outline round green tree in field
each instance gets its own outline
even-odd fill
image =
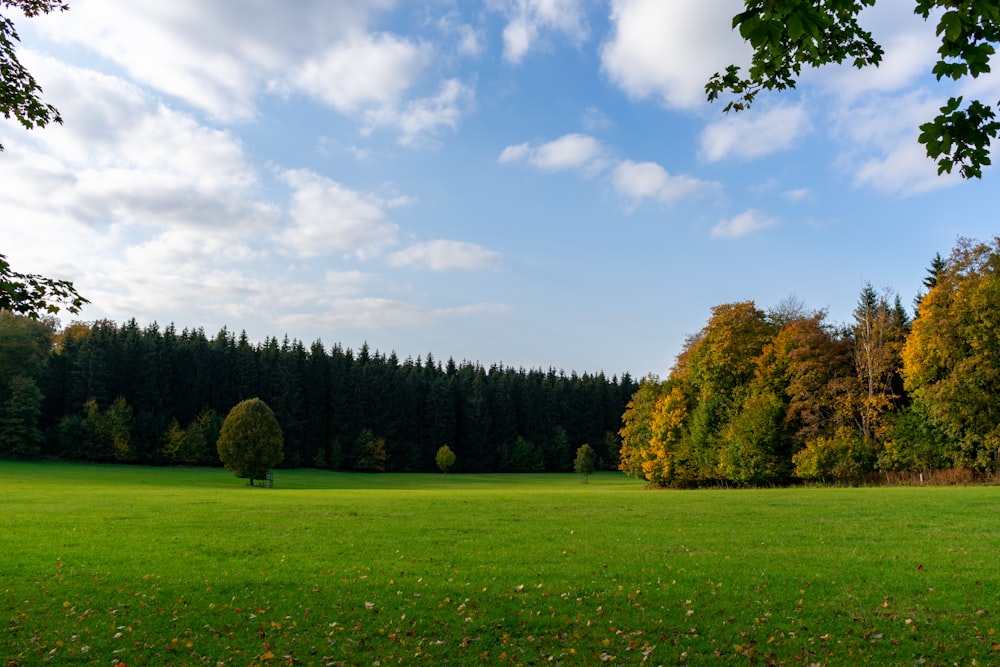
[[[252,398],[241,402],[232,408],[223,423],[217,443],[218,454],[224,466],[239,478],[249,478],[252,487],[255,479],[262,480],[266,478],[268,471],[283,460],[283,437],[280,426],[273,412],[265,402],[258,398]]]
[[[437,452],[435,460],[440,470],[445,473],[454,466],[456,460],[456,456],[452,449],[447,445],[443,445]]]

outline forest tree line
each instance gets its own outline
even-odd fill
[[[269,338],[257,344],[224,328],[210,339],[203,331],[105,321],[74,323],[60,330],[53,320],[0,313],[0,456],[164,465],[220,465],[216,444],[223,419],[231,408],[245,399],[259,397],[275,412],[284,436],[284,466],[377,471],[433,471],[437,450],[446,444],[457,455],[454,470],[473,472],[569,471],[579,445],[589,443],[605,468],[618,467],[618,436],[623,408],[638,386],[628,375],[609,378],[602,373],[582,375],[447,361],[444,365],[432,357],[402,360],[362,346],[357,352],[336,345],[328,350],[319,340],[307,347],[299,340]]]
[[[687,341],[665,381],[649,375],[640,384],[623,417],[620,470],[659,486],[748,485],[784,484],[795,479],[852,482],[875,476],[918,475],[944,470],[958,470],[968,478],[1000,472],[1000,237],[987,244],[961,238],[948,258],[934,257],[911,315],[897,294],[864,286],[849,324],[830,324],[823,311],[808,311],[793,299],[765,312],[751,301],[716,305],[707,324]]]

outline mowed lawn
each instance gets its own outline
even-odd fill
[[[0,556],[0,665],[133,665],[646,664],[713,663],[811,665],[1000,664],[1000,487],[651,491],[618,473],[597,474],[585,485],[577,475],[370,475],[278,470],[274,489],[249,488],[225,471],[0,462],[3,541]]]

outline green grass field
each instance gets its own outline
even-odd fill
[[[275,489],[249,488],[225,471],[0,462],[3,549],[0,553],[1,658],[3,665],[136,665],[643,664],[714,663],[810,665],[999,664],[1000,651],[1000,487],[649,491],[620,474],[596,474],[587,485],[574,475],[365,475],[277,470]]]

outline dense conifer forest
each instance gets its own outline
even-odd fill
[[[202,331],[104,321],[75,323],[57,332],[53,323],[0,312],[0,368],[3,415],[0,425],[0,455],[18,458],[50,457],[77,461],[124,462],[160,465],[220,465],[215,445],[222,420],[233,406],[246,398],[259,397],[272,408],[284,432],[284,467],[313,466],[341,470],[436,471],[435,452],[447,444],[456,453],[455,471],[571,471],[578,446],[590,443],[604,467],[616,468],[622,412],[638,385],[629,378],[523,369],[424,358],[402,359],[362,347],[358,351],[273,337],[256,344],[225,329],[210,338]]]

